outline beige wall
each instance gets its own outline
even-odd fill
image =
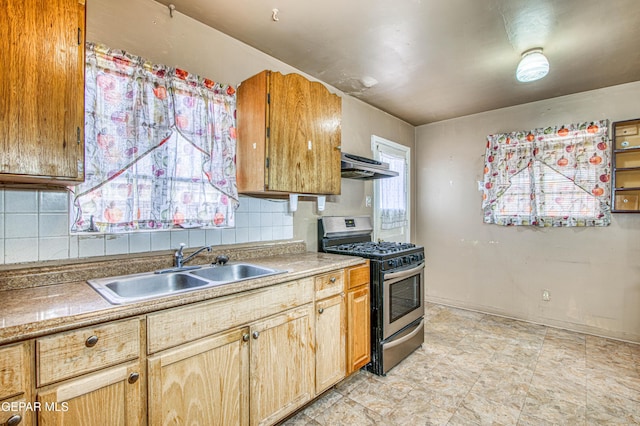
[[[171,18],[166,7],[152,0],[87,0],[87,40],[98,42],[142,56],[154,62],[179,67],[223,83],[236,85],[245,79],[265,69],[269,69],[286,73],[301,72],[282,62],[177,12]],[[344,151],[371,157],[370,139],[374,134],[413,148],[415,137],[414,127],[329,86],[331,91],[342,98],[343,119],[342,124],[342,146]],[[365,195],[373,195],[372,183],[343,178],[342,183],[342,194],[328,199],[324,215],[341,215],[372,214],[372,209],[365,207]],[[294,215],[294,238],[306,240],[310,251],[317,248],[316,223],[319,216],[315,202],[300,202],[299,209]]]
[[[481,196],[476,183],[482,176],[486,136],[494,133],[531,129],[542,126],[600,119],[622,120],[640,117],[640,82],[628,84],[479,114],[418,127],[416,131],[417,193],[417,242],[425,245],[428,262],[426,298],[431,300],[573,329],[640,342],[640,215],[614,213],[611,226],[604,228],[567,228],[543,229],[527,227],[502,227],[482,223]],[[542,302],[542,289],[550,290],[551,302]]]

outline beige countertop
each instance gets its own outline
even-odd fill
[[[302,252],[250,258],[237,260],[232,257],[231,262],[245,262],[287,271],[283,274],[260,278],[153,299],[121,305],[113,305],[108,302],[86,283],[84,279],[23,288],[12,288],[0,292],[0,345],[79,327],[139,315],[143,315],[151,312],[265,287],[338,269],[361,264],[365,260],[358,257],[309,252]],[[55,272],[59,276],[65,276],[58,266]],[[46,280],[48,276],[43,272],[39,272],[40,278]]]

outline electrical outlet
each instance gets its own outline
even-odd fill
[[[372,205],[372,197],[369,195],[368,194],[365,198],[365,203],[366,207],[371,207]]]
[[[550,301],[550,292],[547,290],[543,290],[542,295],[542,300],[545,301]]]

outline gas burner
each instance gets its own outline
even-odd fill
[[[331,247],[331,250],[358,255],[366,254],[371,255],[384,255],[393,253],[397,253],[411,249],[415,247],[415,244],[410,243],[388,242],[360,242],[356,243],[352,243],[342,244]]]

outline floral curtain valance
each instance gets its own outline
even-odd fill
[[[223,85],[176,68],[153,64],[140,57],[92,43],[86,44],[85,108],[85,182],[75,188],[73,231],[96,230],[114,232],[142,229],[164,229],[176,226],[233,226],[235,209],[238,200],[235,171],[235,91],[232,86]]]
[[[484,222],[502,225],[565,226],[607,226],[610,222],[610,150],[608,136],[608,120],[534,129],[529,132],[514,132],[488,136],[485,157],[483,199]]]

